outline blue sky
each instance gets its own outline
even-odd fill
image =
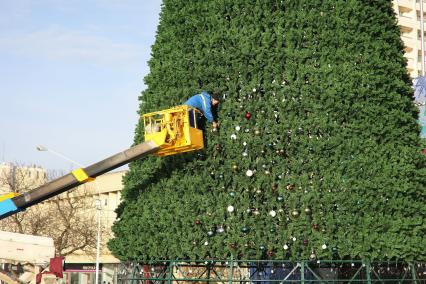
[[[137,120],[138,98],[140,91],[144,89],[143,78],[148,72],[147,64],[158,24],[161,0],[2,0],[0,7],[0,161],[42,166],[48,169],[69,170],[74,167],[70,163],[48,152],[36,152],[36,146],[40,144],[63,154],[84,165],[88,165],[124,149],[131,145]]]

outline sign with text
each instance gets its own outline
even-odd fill
[[[65,272],[95,272],[96,270],[96,264],[94,263],[66,263],[65,266]],[[102,270],[102,264],[99,264],[99,270]]]

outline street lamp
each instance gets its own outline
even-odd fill
[[[39,151],[46,151],[51,153],[55,155],[72,163],[80,167],[84,167],[83,165],[71,159],[64,155],[46,147],[42,145],[39,145],[35,148]]]
[[[101,207],[102,207],[101,203],[99,187],[98,188],[97,184],[95,179],[95,186],[97,189],[98,194],[98,198],[95,202],[97,214],[97,220],[98,224],[97,229],[97,234],[96,255],[96,261],[95,280],[95,284],[99,284],[99,269],[100,249],[101,233],[100,235],[101,227]],[[58,152],[48,148],[42,145],[37,145],[36,148],[39,151],[45,151],[49,152],[78,166],[83,168],[84,166],[81,164],[77,162]]]

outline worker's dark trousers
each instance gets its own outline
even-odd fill
[[[206,119],[198,112],[195,112],[195,114],[196,128],[202,130],[203,132],[204,147],[207,147],[207,143],[205,127],[205,123]],[[190,110],[189,113],[189,121],[190,127],[191,127],[195,128],[194,117],[194,110]]]
[[[196,127],[195,127],[194,118],[194,110],[189,110],[189,122],[191,127],[201,129],[201,130],[205,131],[204,130],[205,123],[203,118],[199,112],[195,112],[195,115]]]

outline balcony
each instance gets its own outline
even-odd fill
[[[413,9],[413,5],[412,1],[408,0],[398,0],[397,3],[398,6],[403,8],[406,9],[412,10]],[[401,8],[400,9],[401,11]]]
[[[416,19],[410,17],[404,16],[398,16],[398,25],[402,28],[409,30],[412,30],[414,26],[417,26]]]
[[[417,42],[413,37],[409,36],[407,36],[401,35],[401,39],[403,40],[405,47],[405,51],[408,53],[412,52],[414,48],[417,43]]]

